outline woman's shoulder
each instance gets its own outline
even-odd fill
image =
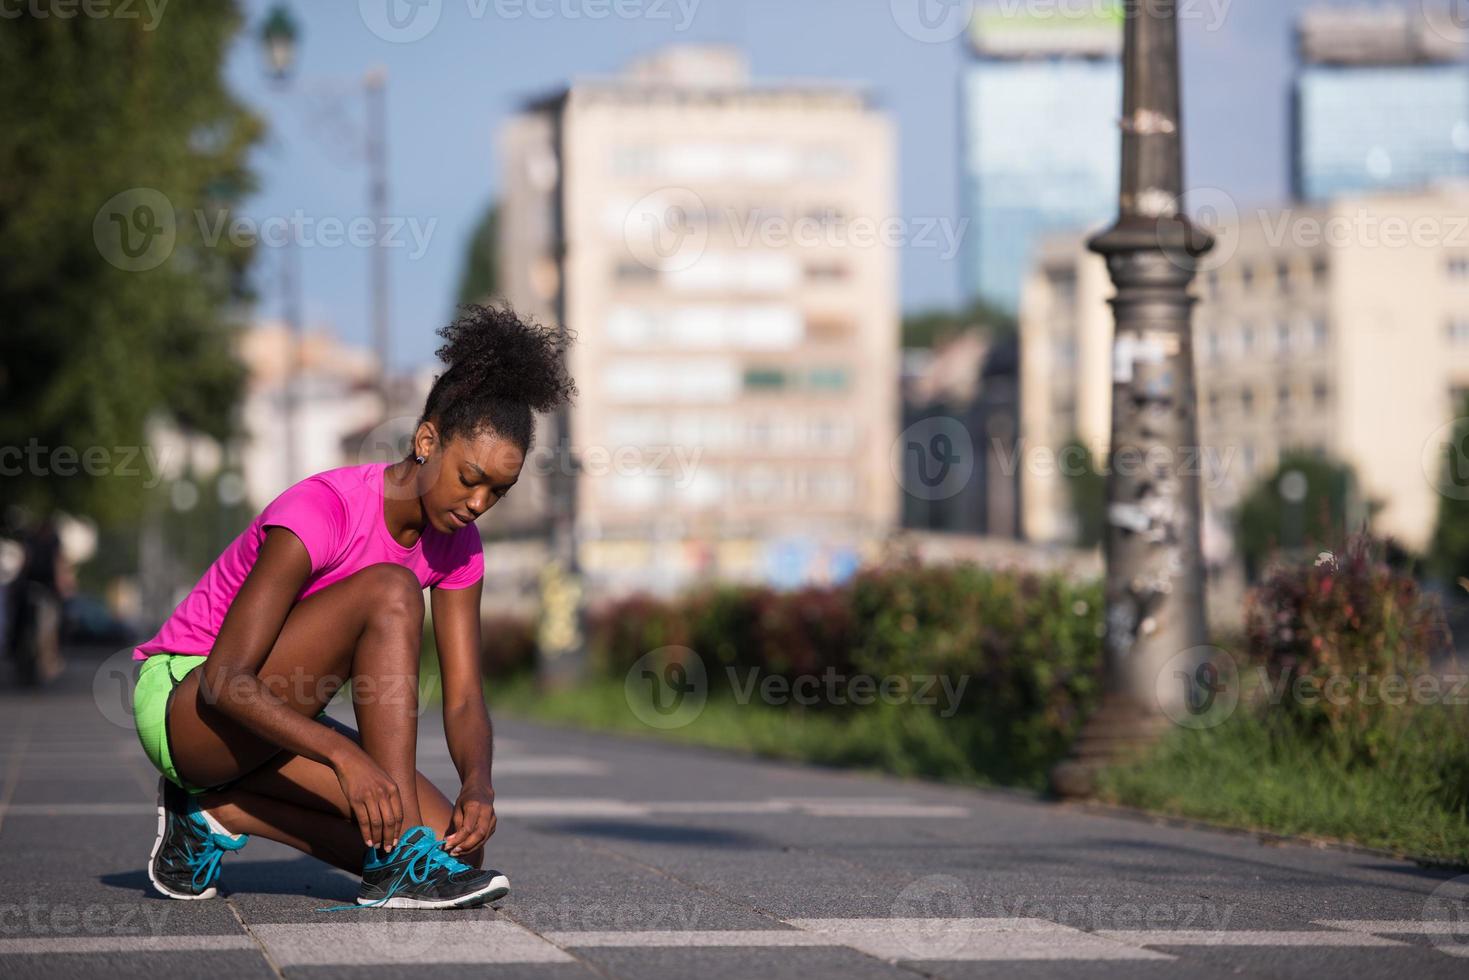
[[[353,511],[365,500],[377,501],[377,492],[372,480],[372,464],[339,467],[319,472],[298,481],[279,493],[262,512],[262,517],[279,510],[304,506],[344,515]]]

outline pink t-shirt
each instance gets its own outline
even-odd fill
[[[268,526],[289,528],[303,543],[310,557],[311,572],[297,597],[298,601],[375,563],[394,563],[411,569],[424,587],[458,589],[472,586],[484,576],[483,546],[478,529],[473,523],[448,535],[426,526],[412,548],[402,546],[389,535],[384,518],[383,482],[387,463],[378,462],[329,470],[300,481],[277,496],[220,555],[152,639],[134,649],[135,661],[159,653],[209,655],[226,613],[256,560]]]

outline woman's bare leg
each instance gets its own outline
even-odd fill
[[[292,609],[258,674],[272,693],[299,713],[314,718],[349,677],[364,750],[397,783],[406,827],[422,823],[416,765],[418,667],[424,610],[421,586],[410,569],[378,563],[299,601]],[[282,753],[279,747],[243,728],[202,697],[197,669],[185,678],[171,699],[168,716],[169,743],[175,766],[186,781],[204,786],[234,783]],[[312,762],[321,772],[306,784],[312,793],[335,804],[342,798],[333,770]],[[309,834],[324,834],[323,824],[304,820],[273,828],[295,846]],[[313,845],[322,853],[334,853],[337,845],[324,838]],[[269,807],[271,817],[292,823],[291,812]],[[252,806],[262,827],[267,823],[257,802]],[[326,794],[326,777],[330,780],[335,794]]]
[[[222,792],[206,794],[199,801],[228,831],[261,836],[290,845],[352,872],[360,873],[363,856],[361,837],[351,819],[351,811],[331,768],[295,754],[284,753],[242,778]],[[423,773],[415,774],[423,821],[442,839],[452,816],[452,803]],[[482,849],[458,857],[475,868],[482,866]],[[328,719],[328,723],[356,741],[357,732]]]

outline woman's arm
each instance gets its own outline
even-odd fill
[[[485,702],[480,664],[480,608],[482,581],[471,586],[455,590],[431,589],[432,618],[443,686],[443,706],[446,740],[462,785],[445,845],[453,854],[477,850],[495,830],[494,795],[491,780],[493,730]]]
[[[286,750],[332,767],[356,815],[367,846],[395,844],[402,818],[400,792],[387,774],[352,740],[294,709],[264,684],[259,674],[312,567],[305,544],[291,531],[282,527],[269,527],[255,563],[223,619],[214,648],[200,670],[200,696],[209,705],[263,739]]]

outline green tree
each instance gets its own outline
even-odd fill
[[[0,61],[15,84],[0,110],[0,301],[6,323],[0,333],[0,450],[8,453],[0,483],[0,502],[19,502],[41,510],[60,508],[114,522],[134,516],[147,477],[142,452],[146,419],[159,412],[185,427],[223,438],[230,432],[243,378],[231,344],[251,248],[227,235],[233,205],[254,187],[245,159],[262,126],[226,89],[221,72],[226,49],[241,20],[234,3],[223,0],[171,4],[156,19],[141,4],[103,3],[65,19],[26,6],[0,30]]]
[[[983,300],[976,300],[960,310],[933,309],[907,315],[902,320],[902,343],[905,348],[931,348],[944,339],[971,328],[978,328],[996,340],[1013,333],[1018,329],[1015,317],[990,305]]]
[[[1106,509],[1106,476],[1098,468],[1089,449],[1074,437],[1063,449],[1059,456],[1063,476],[1076,522],[1076,547],[1090,548],[1101,544],[1105,528],[1104,524]]]
[[[499,207],[498,202],[492,202],[483,213],[471,237],[460,274],[456,302],[460,305],[482,303],[498,294],[499,290],[497,259],[498,255]]]
[[[1254,580],[1270,555],[1280,549],[1334,548],[1342,545],[1348,532],[1364,531],[1364,527],[1346,527],[1357,482],[1352,467],[1299,450],[1284,451],[1275,470],[1257,482],[1241,501],[1236,514],[1237,547],[1244,560],[1246,574]],[[1366,516],[1378,509],[1369,503]]]
[[[1469,394],[1458,407],[1456,424],[1449,444],[1445,449],[1438,489],[1439,493],[1435,531],[1429,548],[1428,567],[1434,575],[1451,582],[1462,577],[1469,577],[1469,473],[1465,473],[1466,453],[1469,449]]]

